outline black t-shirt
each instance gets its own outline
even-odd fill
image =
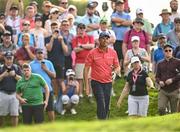
[[[143,70],[140,71],[137,75],[137,79],[134,85],[133,77],[134,75],[133,76],[134,71],[133,70],[128,74],[127,81],[128,82],[130,86],[130,90],[129,94],[135,96],[143,96],[148,95],[148,92],[146,86],[147,88],[146,83],[146,79],[148,76],[148,74]],[[135,88],[132,87],[136,86],[135,87]]]
[[[3,78],[0,82],[0,91],[11,92],[15,92],[16,91],[16,87],[17,79],[16,81],[15,77],[7,77]],[[14,64],[13,64],[9,70],[14,70],[16,74],[21,75],[22,73],[19,66],[18,66]],[[7,67],[3,65],[4,66],[0,67],[0,74],[2,74],[7,68]]]
[[[42,14],[42,27],[44,28],[46,20],[50,19],[49,18],[49,13],[48,15],[44,14]]]

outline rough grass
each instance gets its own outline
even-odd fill
[[[148,132],[153,131],[163,132],[180,131],[180,123],[179,125],[180,118],[180,114],[171,114],[173,115],[161,116],[144,118],[134,119],[120,119],[116,120],[100,121],[77,121],[79,122],[71,121],[66,122],[62,121],[59,121],[55,123],[49,123],[40,125],[28,126],[19,126],[19,127],[15,129],[13,128],[9,128],[1,129],[0,132],[48,132],[58,132],[62,131],[67,132],[88,132],[86,131],[95,132],[117,132],[119,131],[124,132],[135,131],[139,132],[143,131]]]

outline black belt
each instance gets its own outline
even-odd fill
[[[10,95],[15,93],[16,92],[10,91],[0,91],[0,92]]]

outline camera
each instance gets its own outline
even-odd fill
[[[7,68],[7,72],[10,72],[12,69],[13,68]]]
[[[42,60],[41,64],[45,64],[44,60],[43,62]]]
[[[73,81],[75,79],[73,78],[75,77],[71,76],[70,75],[69,80]]]
[[[55,28],[54,33],[58,33],[59,35],[59,31],[60,30],[56,29]]]

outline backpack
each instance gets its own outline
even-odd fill
[[[145,43],[147,41],[146,34],[147,33],[143,30],[141,30],[143,33],[145,39]],[[128,40],[130,40],[130,37],[132,30],[131,28],[128,32]]]

